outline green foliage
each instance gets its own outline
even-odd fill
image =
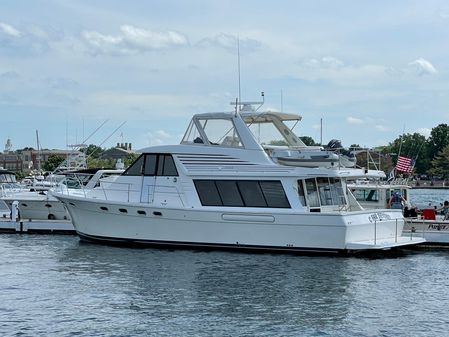
[[[135,153],[131,153],[125,158],[124,163],[124,165],[125,169],[131,165],[139,156],[140,154]]]
[[[299,137],[304,143],[305,145],[310,146],[316,146],[321,144],[315,143],[315,142],[313,138],[309,136],[301,136],[303,137]]]
[[[269,145],[280,146],[286,146],[289,144],[286,141],[282,140],[273,140],[269,142]]]
[[[100,147],[96,145],[92,144],[91,144],[85,149],[83,149],[83,152],[85,152],[86,156],[90,158],[99,158],[103,154],[104,150]]]
[[[87,166],[90,168],[100,168],[104,169],[111,168],[115,168],[115,160],[113,159],[103,159],[91,157],[90,156],[87,160]]]
[[[316,144],[312,137],[306,136],[301,136],[303,137],[299,137],[305,145],[310,146],[315,146],[319,145],[317,142]],[[288,146],[288,143],[284,140],[273,140],[269,142],[269,145],[280,146]]]
[[[429,159],[430,160],[434,159],[440,151],[446,147],[449,143],[449,126],[446,124],[440,124],[431,130],[431,134],[428,140],[427,145],[427,151]]]
[[[432,166],[432,167],[429,171],[430,175],[435,175],[440,176],[444,179],[448,178],[449,176],[449,145],[447,145],[444,149],[439,152],[431,162]]]
[[[52,172],[53,171],[66,159],[62,156],[58,155],[51,155],[47,158],[49,159],[43,164],[43,170]]]
[[[426,146],[427,142],[425,136],[418,133],[414,133],[412,134],[405,134],[397,138],[387,146],[383,148],[383,154],[391,156],[393,159],[392,163],[395,167],[399,155],[405,156],[410,158],[414,158],[419,157],[419,160],[416,162],[415,171],[419,173],[425,173],[429,167],[429,160],[427,160],[426,151],[427,151]]]

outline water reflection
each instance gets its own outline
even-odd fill
[[[180,250],[132,249],[80,243],[77,237],[0,235],[0,313],[1,317],[0,330],[6,334],[73,336],[77,335],[124,336],[138,335],[149,336],[375,336],[409,336],[412,330],[414,336],[444,335],[449,319],[439,314],[447,308],[449,301],[444,295],[447,290],[446,281],[449,276],[449,255],[447,251],[433,252],[409,252],[387,258],[313,257],[269,254],[253,254]]]
[[[113,303],[115,309],[126,310],[142,320],[158,322],[165,319],[175,326],[189,321],[204,327],[205,331],[218,331],[225,321],[227,326],[236,326],[236,333],[245,326],[255,333],[263,332],[296,329],[300,326],[318,327],[337,324],[347,318],[348,306],[351,302],[351,293],[346,290],[351,286],[346,271],[348,263],[353,258],[310,257],[264,254],[247,254],[223,252],[208,252],[181,250],[133,249],[102,246],[83,243],[66,249],[60,259],[61,264],[60,271],[74,277],[83,275],[96,285],[98,292],[98,281],[90,278],[100,279],[104,286],[103,291],[111,293],[111,298],[120,298],[120,302]]]

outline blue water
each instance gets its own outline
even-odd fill
[[[300,256],[277,254],[249,254],[245,253],[119,248],[83,243],[75,236],[0,234],[0,336],[449,336],[449,250],[406,250],[380,258],[354,257]]]
[[[449,189],[412,189],[410,192],[410,203],[414,204],[420,208],[425,208],[431,206],[435,206],[440,207],[445,200],[449,200]]]

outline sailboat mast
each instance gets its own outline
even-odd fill
[[[38,154],[37,158],[38,164],[38,170],[40,173],[41,169],[41,152],[39,138],[38,130],[36,130],[36,136],[37,146]]]

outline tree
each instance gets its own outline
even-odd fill
[[[440,124],[431,130],[431,134],[428,140],[427,145],[428,156],[431,161],[437,154],[449,144],[449,126],[446,124]]]
[[[440,176],[444,179],[448,178],[449,176],[449,145],[447,145],[444,149],[439,152],[431,162],[432,166],[432,168],[428,171],[432,175],[436,175]]]
[[[269,143],[269,145],[280,146],[288,146],[288,143],[284,140],[271,140]]]
[[[84,152],[85,152],[86,156],[92,158],[99,158],[102,154],[104,151],[102,148],[96,145],[92,144],[91,144],[86,148],[81,150]]]
[[[53,154],[49,156],[47,161],[43,164],[43,168],[45,171],[49,171],[51,172],[55,170],[65,159],[63,156]]]
[[[415,168],[416,172],[422,173],[426,172],[429,167],[429,161],[427,158],[426,142],[427,143],[426,137],[418,133],[411,134],[404,134],[400,136],[383,149],[383,155],[389,155],[393,157],[393,165],[396,165],[397,159],[399,155],[415,159],[418,157],[418,159],[415,164]]]
[[[314,139],[312,137],[308,136],[300,136],[302,137],[298,137],[304,142],[305,145],[310,146],[316,146],[320,144],[316,143],[315,143]]]
[[[115,160],[113,159],[103,159],[99,158],[89,157],[87,160],[87,166],[90,168],[102,168],[100,169],[114,168],[115,166]]]
[[[139,154],[135,153],[131,153],[125,158],[124,163],[124,167],[126,168],[128,167],[138,158]]]

